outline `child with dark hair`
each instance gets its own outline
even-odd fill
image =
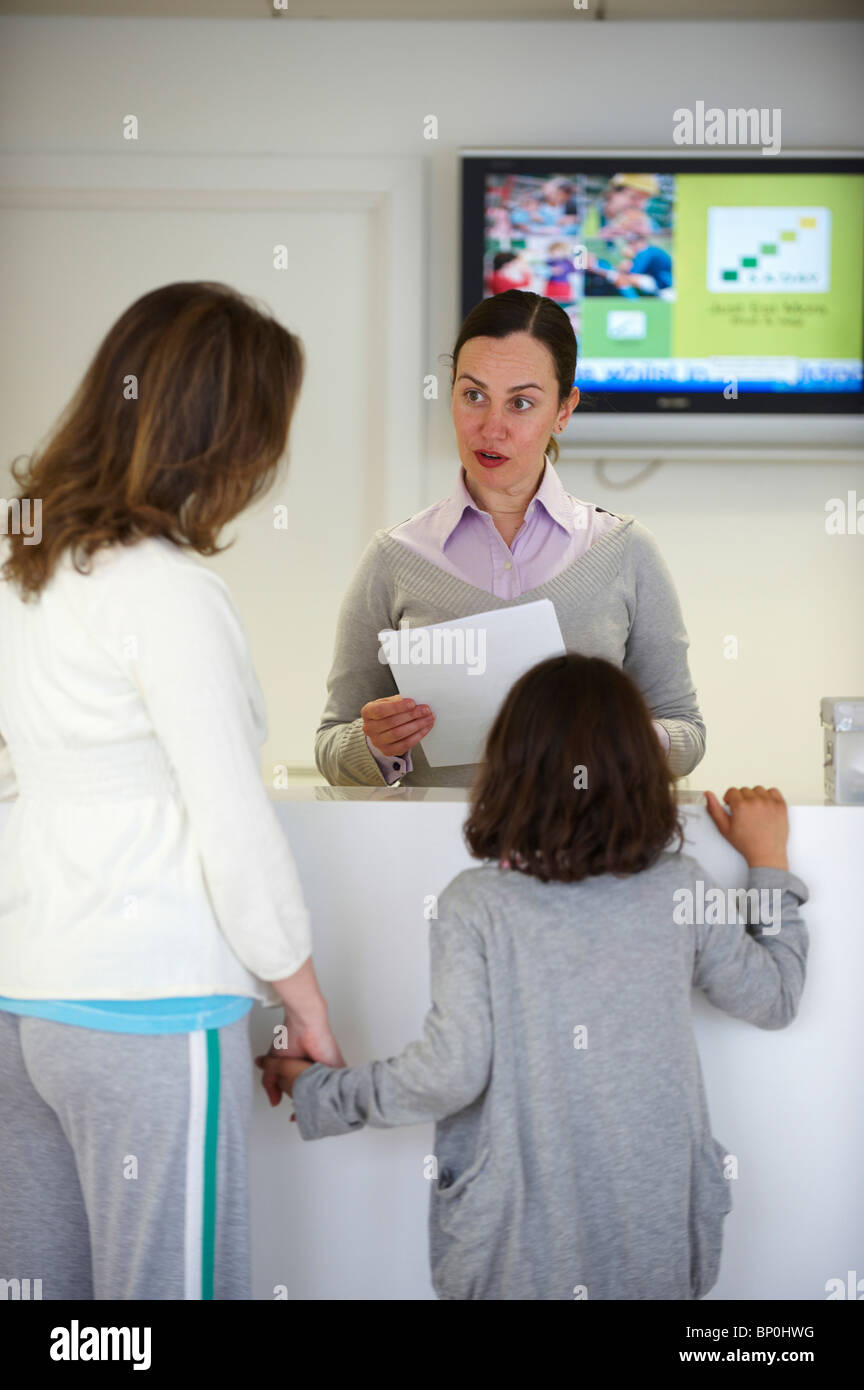
[[[715,1006],[765,1029],[782,1029],[795,1017],[804,981],[809,936],[797,910],[808,897],[805,885],[788,871],[786,805],[777,788],[729,788],[722,804],[707,792],[707,808],[717,828],[749,864],[747,911],[720,914],[721,925],[710,925],[710,876],[686,853],[668,766],[641,694],[626,673],[604,660],[570,653],[536,665],[514,685],[492,725],[464,833],[472,855],[485,863],[459,873],[440,896],[430,930],[432,1004],[422,1038],[396,1057],[346,1068],[281,1057],[258,1058],[267,1082],[291,1093],[303,1139],[436,1120],[437,1182],[431,1190],[430,1243],[433,1288],[442,1300],[696,1300],[711,1290],[718,1276],[725,1216],[732,1206],[722,1147],[712,1133],[691,1015],[691,987],[698,986]]]

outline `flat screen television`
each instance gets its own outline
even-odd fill
[[[465,152],[462,159],[462,315],[485,296],[511,288],[528,289],[555,299],[572,320],[580,352],[576,380],[586,405],[600,412],[659,414],[861,415],[864,404],[864,158],[855,155],[751,154],[494,152]]]

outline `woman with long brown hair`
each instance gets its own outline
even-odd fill
[[[253,1073],[249,1068],[248,1015],[254,999],[284,1006],[286,1052],[341,1063],[313,968],[308,916],[295,864],[261,780],[258,749],[266,734],[266,714],[240,615],[223,580],[194,557],[218,553],[220,531],[271,484],[283,455],[304,369],[300,342],[270,315],[223,284],[190,282],[168,285],[140,297],[108,331],[65,415],[24,473],[12,469],[21,493],[8,506],[0,585],[0,795],[15,800],[0,849],[0,1013],[0,1271],[41,1280],[44,1298],[249,1298],[246,1150]],[[37,540],[14,523],[35,510],[40,522]]]

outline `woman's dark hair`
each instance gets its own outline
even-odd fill
[[[208,556],[219,552],[216,542],[221,529],[271,485],[284,450],[304,371],[301,341],[251,301],[226,285],[208,282],[176,282],[143,295],[122,314],[101,343],[77,391],[48,440],[20,477],[14,463],[11,472],[20,490],[18,501],[41,498],[42,543],[31,546],[10,527],[10,551],[2,576],[17,583],[25,599],[39,595],[66,549],[71,547],[76,568],[87,574],[87,559],[101,547],[160,535]]]
[[[499,251],[493,258],[493,269],[497,271],[517,258],[517,254],[512,251]]]
[[[532,292],[513,289],[485,298],[470,311],[462,325],[451,355],[451,376],[454,380],[460,350],[470,340],[477,337],[505,338],[515,333],[526,332],[544,345],[552,356],[559,389],[559,406],[565,402],[573,389],[577,363],[577,342],[571,322],[564,310],[552,300]],[[546,450],[554,463],[558,457],[557,440],[552,436]]]
[[[578,882],[597,874],[627,876],[651,867],[676,833],[680,850],[684,835],[673,793],[671,774],[645,702],[632,680],[609,661],[569,653],[540,663],[522,676],[508,694],[491,728],[464,831],[466,843],[473,857],[509,862],[510,868],[546,881]]]

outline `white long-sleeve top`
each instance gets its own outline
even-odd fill
[[[140,999],[215,994],[249,995],[269,1004],[279,1000],[268,982],[294,974],[311,953],[310,924],[296,866],[261,777],[258,749],[267,736],[266,712],[243,624],[223,579],[168,540],[154,538],[95,552],[89,576],[76,572],[68,551],[38,599],[25,604],[17,587],[0,579],[0,799],[15,799],[0,845],[0,994],[15,998]],[[0,537],[0,564],[8,553],[6,537]]]

